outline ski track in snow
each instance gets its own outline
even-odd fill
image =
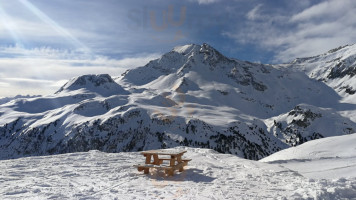
[[[144,163],[144,157],[139,153],[106,153],[95,151],[50,156],[32,157],[1,161],[0,182],[0,199],[343,199],[351,199],[356,197],[356,178],[342,178],[334,180],[314,179],[304,177],[297,172],[281,166],[243,159],[229,154],[220,154],[208,149],[202,149],[184,148],[188,151],[184,156],[193,159],[182,173],[176,172],[173,177],[165,177],[162,171],[150,171],[149,176],[137,171],[133,164]]]

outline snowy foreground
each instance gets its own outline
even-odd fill
[[[34,157],[0,161],[0,199],[356,199],[356,152],[355,148],[356,134],[316,140],[291,149],[286,150],[266,158],[262,162],[243,159],[229,154],[220,154],[212,150],[194,148],[178,147],[188,151],[184,156],[193,159],[182,173],[177,172],[174,177],[165,177],[161,172],[153,171],[148,175],[144,175],[131,165],[144,162],[144,158],[139,152],[127,153],[106,153],[95,151],[48,156]],[[310,172],[315,172],[316,177],[312,178],[314,173]],[[263,163],[268,161],[272,163]]]

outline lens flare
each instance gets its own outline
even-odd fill
[[[14,42],[16,45],[17,46],[23,46],[24,44],[24,42],[20,35],[16,30],[19,30],[18,29],[11,19],[8,15],[7,13],[0,4],[0,20],[3,25],[3,26],[8,32],[14,41]]]
[[[43,22],[48,25],[63,37],[64,37],[69,41],[78,49],[87,53],[89,53],[91,52],[89,48],[81,42],[69,32],[68,31],[53,20],[38,8],[30,2],[27,0],[20,0],[21,3],[35,15]]]

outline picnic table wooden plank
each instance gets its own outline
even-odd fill
[[[172,167],[173,166],[163,165],[165,166],[159,165],[149,164],[145,164],[143,165],[134,165],[134,167],[141,168],[141,169],[143,168],[150,168],[165,169],[171,169]],[[139,170],[141,171],[143,170]]]
[[[159,160],[171,160],[171,158],[159,158]],[[191,161],[193,159],[190,159],[182,158],[182,161]]]
[[[164,150],[154,150],[144,151],[140,153],[143,154],[148,154],[155,155],[153,154],[162,155],[177,155],[186,153],[188,151],[182,150],[168,150],[162,149]]]
[[[148,168],[146,167],[153,168],[170,168],[178,166],[178,165],[183,163],[183,164],[187,162],[191,161],[191,159],[186,159],[182,161],[183,162],[173,166],[167,165],[163,165],[147,164],[143,164],[133,165],[134,167],[143,168]],[[141,169],[140,171],[142,171]]]

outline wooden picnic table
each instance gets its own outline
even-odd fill
[[[135,165],[138,169],[138,171],[144,171],[145,174],[148,174],[150,168],[161,169],[165,170],[165,173],[170,176],[172,176],[173,175],[175,170],[179,170],[179,172],[182,172],[187,164],[192,159],[184,159],[182,158],[183,154],[187,152],[188,151],[182,150],[171,150],[163,149],[159,150],[154,150],[144,151],[140,153],[145,156],[145,165]],[[163,165],[163,161],[165,161],[165,160],[169,161],[169,165]],[[159,158],[159,156],[170,156],[167,158]]]

